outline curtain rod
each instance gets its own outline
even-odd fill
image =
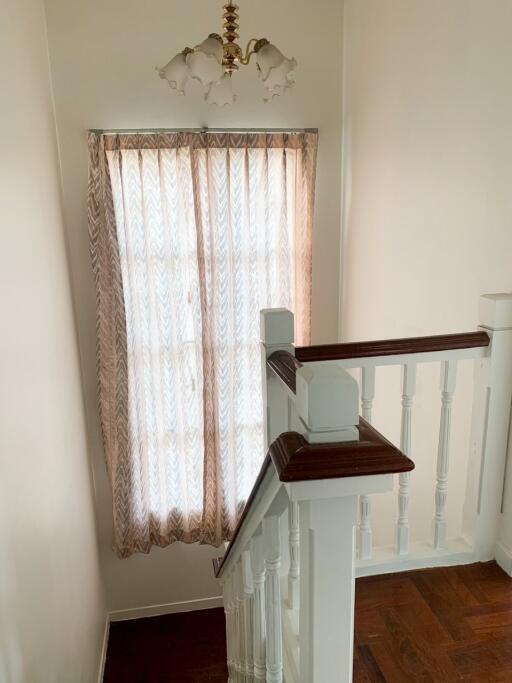
[[[159,128],[137,129],[89,129],[89,132],[93,133],[109,135],[126,134],[140,134],[163,133],[318,133],[318,128],[248,128],[244,129],[238,128],[215,128],[201,127],[199,128]]]

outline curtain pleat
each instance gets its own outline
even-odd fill
[[[259,341],[259,309],[284,306],[295,311],[297,343],[309,343],[311,319],[311,252],[317,137],[315,133],[182,133],[89,136],[89,189],[88,206],[91,255],[96,287],[99,405],[106,460],[113,493],[114,548],[121,558],[178,540],[217,545],[230,539],[263,459],[263,413]]]

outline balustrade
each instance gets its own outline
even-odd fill
[[[482,298],[480,331],[456,335],[298,348],[293,347],[293,315],[282,309],[262,311],[263,384],[268,452],[235,534],[216,573],[223,585],[229,683],[267,682],[272,683],[349,683],[352,679],[354,576],[447,563],[460,563],[495,557],[512,573],[512,523],[505,519],[503,493],[512,488],[512,467],[507,485],[505,469],[512,391],[512,295],[491,295]],[[440,414],[436,474],[433,484],[433,538],[420,544],[411,541],[410,496],[413,444],[413,414],[418,364],[439,363],[441,370]],[[447,515],[452,408],[458,365],[465,361],[476,363],[467,494],[464,509],[464,539],[451,538]],[[377,366],[401,365],[400,451],[371,426]],[[397,540],[391,549],[374,548],[370,515],[372,495],[393,491],[394,475],[397,479],[398,515],[389,522]],[[358,382],[345,370],[360,368],[361,420],[358,415],[359,399]]]

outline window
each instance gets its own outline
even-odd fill
[[[120,516],[115,532],[116,546],[122,555],[179,540],[217,544],[231,536],[241,509],[254,482],[264,456],[259,319],[260,308],[286,307],[296,311],[298,340],[308,341],[311,277],[311,225],[316,134],[183,134],[168,135],[96,136],[91,144],[102,147],[98,157],[105,165],[105,185],[111,194],[113,213],[110,246],[119,271],[126,341],[126,453],[114,442],[115,468],[109,467],[114,493],[114,520]],[[101,401],[101,346],[100,342],[100,405],[105,436],[105,412],[112,410]],[[106,439],[107,461],[113,462]],[[94,265],[94,232],[91,228]],[[116,502],[117,477],[120,495]]]

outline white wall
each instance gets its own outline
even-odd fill
[[[0,111],[0,147],[2,151],[0,194],[0,221],[2,241],[0,252],[0,303],[2,327],[0,342],[0,678],[3,683],[53,683],[59,681],[96,681],[107,610],[100,575],[85,430],[79,361],[61,213],[58,166],[43,7],[41,0],[4,0],[0,25],[0,68],[3,96]]]
[[[87,128],[218,127],[318,127],[320,131],[317,217],[314,242],[313,332],[316,340],[331,341],[336,338],[338,325],[338,266],[340,211],[341,139],[341,59],[342,3],[329,0],[281,0],[240,3],[242,40],[267,34],[288,54],[297,58],[299,65],[296,88],[280,100],[266,105],[253,64],[237,77],[240,100],[233,108],[216,109],[205,105],[198,87],[185,99],[175,96],[153,70],[185,46],[197,43],[210,32],[221,28],[222,2],[198,0],[155,0],[149,4],[137,0],[46,0],[50,48],[64,180],[65,219],[69,236],[91,441],[94,446],[94,464],[101,537],[110,608],[117,609],[207,597],[220,593],[212,575],[210,559],[219,553],[213,549],[177,545],[121,561],[110,551],[111,521],[109,487],[106,478],[98,426],[94,361],[94,298],[88,251],[85,199],[86,195],[86,133]]]
[[[369,339],[473,330],[477,323],[477,304],[480,293],[512,290],[512,52],[511,48],[512,2],[503,0],[345,0],[345,159],[344,286],[342,332],[343,339]],[[413,478],[413,529],[415,534],[428,533],[433,506],[433,482],[439,402],[437,369],[428,368],[421,371],[412,455],[419,467]],[[450,480],[449,513],[453,531],[460,522],[469,415],[464,405],[471,390],[471,374],[463,369],[455,406],[456,419]],[[394,391],[395,401],[377,401],[377,423],[391,436],[398,438],[399,402],[399,376],[388,374],[388,389]],[[375,518],[380,537],[389,542],[389,533],[380,523],[384,507],[393,515],[394,499],[379,502]],[[381,374],[381,388],[387,379]]]

